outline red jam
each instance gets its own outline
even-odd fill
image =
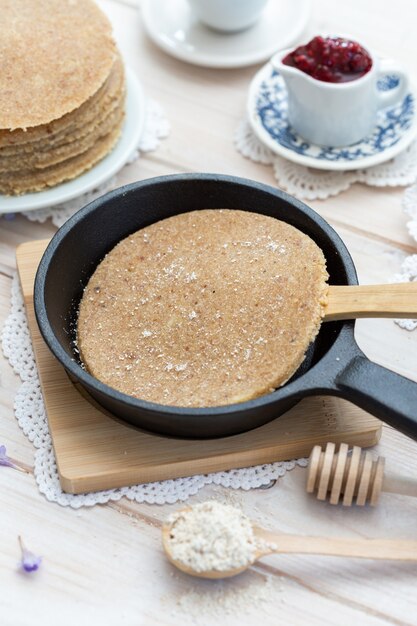
[[[324,38],[316,35],[309,43],[300,46],[285,56],[282,62],[286,65],[294,67],[321,81],[337,83],[352,81],[365,75],[372,68],[372,60],[368,52],[357,42],[338,37],[332,38]]]

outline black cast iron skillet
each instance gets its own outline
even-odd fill
[[[107,410],[126,421],[143,429],[177,437],[209,438],[235,434],[255,428],[278,417],[304,397],[316,394],[329,394],[347,399],[417,440],[417,384],[372,362],[361,352],[354,339],[354,321],[328,322],[323,324],[301,367],[286,385],[267,395],[243,403],[209,408],[186,408],[166,406],[130,397],[105,385],[83,370],[74,353],[73,346],[76,312],[83,288],[101,259],[118,241],[140,228],[173,215],[199,209],[228,208],[254,211],[286,221],[309,235],[324,250],[331,284],[357,284],[357,278],[353,262],[344,244],[332,228],[310,208],[283,192],[259,183],[234,177],[210,174],[190,174],[161,177],[137,182],[111,192],[87,205],[66,222],[54,236],[43,256],[36,276],[34,300],[37,321],[47,345],[69,373]]]

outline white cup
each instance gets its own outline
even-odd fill
[[[312,143],[324,146],[341,147],[353,144],[365,138],[376,125],[378,109],[387,107],[401,101],[408,91],[408,79],[403,69],[393,61],[386,59],[380,59],[366,48],[372,59],[372,67],[368,72],[359,78],[347,82],[333,83],[319,80],[296,68],[282,63],[285,56],[293,50],[280,51],[271,58],[272,65],[282,76],[286,85],[288,96],[288,119],[290,124],[300,136]],[[398,85],[387,91],[381,91],[377,89],[378,80],[391,75],[398,77]]]
[[[268,0],[188,0],[189,3],[198,19],[203,23],[213,29],[224,32],[234,32],[246,29],[254,24],[260,16]]]

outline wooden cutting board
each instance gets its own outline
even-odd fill
[[[62,488],[68,493],[80,493],[231,469],[308,456],[314,444],[323,445],[329,441],[367,447],[379,442],[382,422],[346,401],[328,396],[306,398],[277,420],[249,432],[225,438],[210,440],[185,440],[161,436],[142,431],[119,420],[102,409],[70,380],[63,368],[52,355],[41,337],[34,315],[33,302],[33,286],[36,270],[43,252],[48,242],[44,240],[24,243],[17,249],[17,262],[40,379]]]

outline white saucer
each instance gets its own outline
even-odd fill
[[[336,148],[329,146],[320,146],[310,143],[297,134],[289,124],[287,114],[287,92],[283,77],[268,63],[257,72],[250,85],[248,100],[248,118],[253,131],[262,142],[275,153],[293,162],[312,168],[335,171],[343,171],[364,169],[388,161],[407,148],[417,135],[416,93],[411,88],[402,101],[398,104],[379,111],[376,125],[369,135],[359,142],[349,146]],[[384,91],[394,88],[398,82],[398,78],[393,74],[378,82],[378,88]]]
[[[0,214],[32,210],[59,204],[79,196],[97,187],[109,179],[124,166],[137,147],[142,135],[145,120],[146,102],[142,87],[135,75],[130,69],[126,67],[126,79],[127,89],[125,122],[118,142],[111,152],[90,170],[74,179],[43,191],[16,196],[7,196],[0,194]]]
[[[152,41],[167,53],[184,61],[197,65],[214,68],[236,68],[258,63],[270,58],[275,51],[290,46],[302,33],[310,16],[311,0],[269,0],[258,22],[247,30],[232,34],[224,34],[211,29],[200,23],[194,15],[187,0],[143,0],[141,6],[145,28]]]

